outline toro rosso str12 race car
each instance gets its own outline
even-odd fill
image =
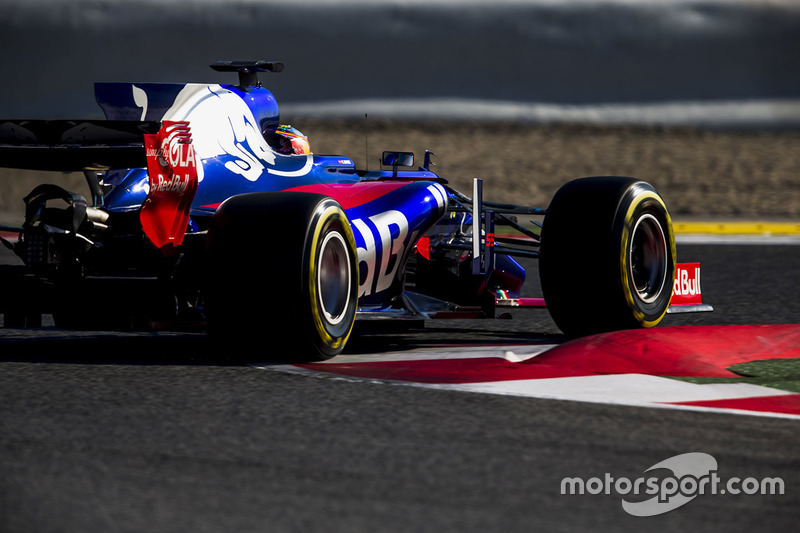
[[[6,228],[4,242],[22,261],[2,267],[2,310],[6,327],[37,327],[48,313],[59,328],[108,329],[203,326],[214,337],[268,339],[277,356],[312,362],[333,357],[344,349],[356,320],[418,320],[452,317],[492,318],[511,308],[546,307],[561,330],[570,337],[657,324],[668,311],[709,310],[700,299],[699,264],[678,265],[672,225],[665,203],[650,184],[629,177],[580,178],[563,185],[546,209],[484,202],[478,178],[468,195],[457,191],[431,170],[430,151],[416,170],[412,153],[383,152],[380,170],[359,170],[349,157],[313,154],[301,133],[281,123],[276,98],[258,81],[258,73],[283,71],[281,62],[231,61],[212,63],[212,69],[239,74],[236,84],[96,83],[95,94],[106,120],[0,120],[0,166],[13,168],[85,173],[89,193],[85,196],[52,184],[39,185],[24,198],[25,214],[21,228]],[[543,298],[520,298],[525,275],[516,257],[538,258]]]

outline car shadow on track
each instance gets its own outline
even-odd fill
[[[0,329],[0,361],[82,364],[130,364],[153,365],[201,365],[216,364],[221,365],[236,364],[204,335],[190,334],[115,333],[111,332],[76,332],[57,330],[20,330]]]
[[[475,322],[461,322],[457,324],[452,322],[446,325],[435,325],[427,324],[423,327],[414,327],[406,329],[376,329],[373,325],[356,327],[344,353],[357,354],[409,351],[422,348],[469,346],[494,346],[559,344],[568,340],[564,335],[545,331],[524,331],[478,327]]]
[[[140,332],[72,331],[49,328],[33,329],[0,328],[0,361],[78,364],[179,365],[213,365],[224,366],[245,364],[255,362],[289,363],[298,361],[270,353],[270,345],[249,346],[229,341],[224,342],[199,332]],[[564,336],[545,333],[494,330],[451,324],[446,327],[428,326],[421,328],[356,328],[343,354],[364,354],[409,351],[432,347],[491,346],[558,344],[565,341]]]

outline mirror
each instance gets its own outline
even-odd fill
[[[410,167],[414,165],[414,153],[408,152],[383,152],[382,163],[384,166],[399,167],[397,166]]]

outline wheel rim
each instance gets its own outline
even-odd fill
[[[337,325],[343,320],[347,313],[350,297],[350,288],[351,271],[346,242],[340,233],[333,231],[326,235],[320,248],[317,272],[317,282],[320,306],[326,320],[332,325]]]
[[[638,219],[631,236],[629,255],[629,272],[639,299],[645,303],[652,303],[659,297],[665,285],[668,266],[668,258],[666,238],[662,227],[658,220],[652,214],[645,214]]]

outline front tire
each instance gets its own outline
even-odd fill
[[[545,215],[540,251],[540,277],[544,298],[553,320],[564,333],[574,337],[615,330],[656,326],[665,315],[670,303],[676,266],[676,249],[671,220],[664,201],[650,184],[633,178],[613,177],[581,178],[567,183],[556,193]]]
[[[342,351],[350,335],[356,315],[358,288],[358,267],[355,242],[349,222],[341,206],[331,198],[315,194],[279,192],[249,194],[233,197],[219,207],[208,235],[208,270],[205,296],[210,333],[219,339],[243,341],[242,346],[257,345],[256,353],[232,354],[235,358],[307,362],[329,359]]]

